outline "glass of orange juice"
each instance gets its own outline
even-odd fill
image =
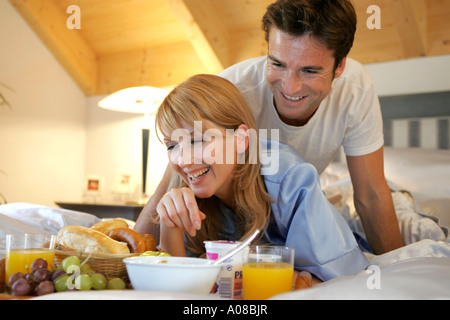
[[[293,284],[294,256],[294,249],[283,246],[252,246],[249,250],[246,262],[243,267],[243,288],[245,300],[264,300],[281,293],[291,291]]]
[[[9,284],[9,279],[15,272],[20,272],[27,274],[33,261],[38,258],[42,258],[46,260],[50,271],[53,264],[55,242],[56,238],[54,235],[44,234],[8,234],[6,237],[6,248],[5,271],[5,278],[6,284]]]

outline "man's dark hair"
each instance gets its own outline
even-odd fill
[[[283,32],[287,33],[293,36],[299,36],[308,35],[325,44],[329,50],[334,51],[335,65],[335,70],[338,65],[348,54],[353,45],[357,22],[357,18],[355,10],[352,3],[348,0],[279,0],[268,6],[267,11],[263,18],[263,28],[266,34],[266,41],[269,41],[269,34],[272,26]]]

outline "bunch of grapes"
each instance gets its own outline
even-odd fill
[[[53,279],[54,273],[48,270],[48,265],[46,259],[39,258],[34,260],[29,269],[29,273],[25,274],[21,272],[14,273],[9,279],[9,284],[14,295],[22,296],[31,295],[42,295],[54,292]]]
[[[48,270],[48,265],[45,259],[39,258],[33,261],[27,274],[20,272],[15,273],[10,277],[9,282],[12,293],[17,296],[30,296],[35,295],[39,296],[55,292],[61,292],[71,290],[80,290],[84,291],[93,289],[98,290],[108,289],[117,290],[126,288],[125,282],[119,278],[112,278],[108,280],[103,274],[97,273],[89,267],[85,260],[82,264],[77,256],[70,256],[63,260],[59,268],[53,271]]]

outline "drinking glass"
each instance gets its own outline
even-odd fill
[[[20,272],[27,274],[30,270],[31,265],[34,260],[38,258],[42,258],[46,260],[50,271],[53,264],[55,242],[56,238],[54,235],[44,234],[8,234],[6,237],[6,248],[5,271],[5,278],[6,284],[9,284],[9,278],[15,273]]]
[[[281,293],[291,291],[293,283],[294,257],[294,249],[283,246],[252,246],[249,250],[246,262],[243,267],[243,287],[245,300],[264,300]]]

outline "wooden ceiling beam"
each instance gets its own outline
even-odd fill
[[[98,94],[108,94],[124,88],[136,86],[152,86],[164,88],[176,86],[191,76],[195,74],[208,72],[189,42],[181,42],[176,44],[130,51],[100,56],[98,60],[99,70],[99,79]]]
[[[31,1],[23,0],[9,0],[12,4],[47,47],[80,87],[86,95],[91,95],[96,94],[97,84],[97,64],[96,57],[88,44],[81,35],[79,30],[75,29],[69,29],[67,26],[67,20],[70,16],[70,14],[65,15],[57,4],[52,0],[35,0]]]
[[[426,56],[427,48],[423,23],[420,23],[420,19],[415,15],[425,9],[424,0],[418,0],[414,1],[406,0],[389,0],[387,2],[391,10],[396,28],[399,34],[399,38],[403,48],[404,54],[404,58],[408,58]]]
[[[228,34],[218,14],[211,1],[197,0],[166,0],[175,15],[186,33],[194,49],[209,72],[215,74],[220,72],[229,65],[229,49]]]

